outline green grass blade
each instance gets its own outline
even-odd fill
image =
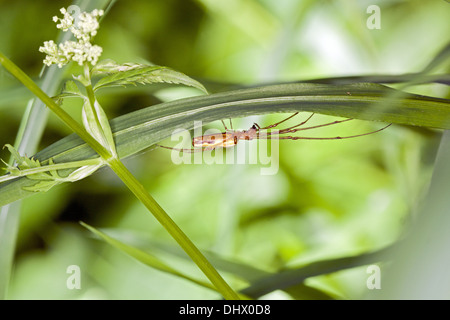
[[[165,272],[184,279],[197,284],[208,289],[216,290],[214,286],[208,283],[191,277],[183,273],[176,270],[160,260],[156,257],[135,247],[126,244],[109,236],[93,227],[82,222],[79,223],[110,245],[114,247],[144,264],[160,271]]]
[[[250,286],[240,291],[240,292],[253,298],[257,298],[276,290],[288,290],[289,289],[294,290],[297,285],[302,283],[308,278],[328,274],[342,270],[379,262],[386,257],[386,253],[390,253],[393,248],[389,247],[378,251],[358,255],[314,262],[298,268],[292,268],[281,271],[253,282]]]
[[[15,251],[17,234],[19,226],[20,210],[20,202],[16,202],[2,207],[0,207],[0,284],[0,299],[2,300],[6,298],[10,277],[11,275],[13,259]]]
[[[145,234],[133,231],[127,231],[119,229],[101,229],[105,231],[117,241],[128,247],[135,249],[146,254],[145,252],[160,253],[167,254],[178,258],[182,258],[191,263],[192,261],[180,247],[157,241]],[[232,275],[237,278],[242,280],[249,284],[276,276],[275,274],[241,262],[222,257],[215,253],[202,250],[209,261],[211,261],[217,269]],[[316,300],[333,299],[329,295],[317,289],[308,286],[302,283],[300,283],[284,289],[282,289],[296,299],[307,300]],[[83,223],[80,223],[92,231],[91,227],[87,226]],[[149,264],[150,266],[158,269],[158,265],[154,266]]]
[[[450,56],[450,42],[448,42],[446,46],[432,59],[424,69],[423,68],[422,74],[425,74],[430,72],[439,65],[447,60]]]
[[[304,111],[315,112],[329,115],[399,124],[438,128],[450,128],[450,100],[446,99],[408,94],[381,85],[366,83],[346,85],[335,85],[298,83],[267,86],[232,91],[204,96],[187,98],[160,104],[118,117],[110,121],[119,157],[124,158],[140,152],[171,135],[176,128],[192,129],[194,122],[201,120],[205,124],[215,120],[248,116],[258,114]],[[87,144],[75,135],[69,135],[35,155],[43,163],[51,157],[57,163],[89,159],[98,156]],[[35,183],[25,178],[0,184],[0,206],[33,194],[22,189]]]
[[[393,75],[367,75],[357,76],[337,77],[307,80],[302,82],[307,83],[312,83],[335,84],[349,84],[361,82],[366,82],[382,84],[389,84],[402,83],[413,82],[416,84],[424,84],[437,83],[446,85],[450,85],[450,74],[424,75],[420,73],[407,73],[409,74]]]
[[[448,194],[448,187],[450,179],[450,131],[446,130],[444,134],[437,154],[432,177],[426,198],[422,201],[419,213],[412,222],[408,229],[402,242],[394,251],[384,257],[386,259],[391,259],[392,263],[388,269],[382,269],[382,290],[374,290],[366,297],[372,299],[417,300],[448,300],[450,296],[449,292],[450,276],[448,269],[450,258],[449,250],[450,238],[449,226],[450,222],[450,198]]]
[[[334,298],[333,297],[324,292],[314,288],[308,286],[303,283],[301,283],[294,286],[289,287],[283,290],[287,293],[292,296],[293,299],[298,300],[331,300]]]
[[[363,254],[319,261],[310,264],[274,272],[266,271],[254,266],[222,257],[215,253],[203,250],[206,257],[219,270],[231,274],[240,279],[251,285],[240,291],[250,297],[256,299],[275,290],[283,290],[295,299],[304,300],[326,300],[335,298],[322,291],[308,286],[304,282],[307,278],[326,274],[381,261],[386,254],[392,251],[392,246],[378,251]],[[143,233],[118,229],[107,229],[108,234],[121,241],[140,250],[150,251],[154,253],[158,252],[170,255],[190,261],[189,257],[177,246],[172,245],[153,239],[148,235]]]
[[[157,252],[170,255],[174,257],[185,259],[190,262],[192,262],[188,256],[180,247],[153,239],[152,237],[145,233],[112,228],[114,229],[101,229],[116,239],[123,242],[146,251]],[[244,264],[240,262],[233,261],[227,258],[223,258],[215,253],[206,250],[202,250],[207,258],[209,260],[213,262],[217,269],[224,271],[246,281],[251,282],[257,279],[270,275],[271,273],[260,269],[256,266]]]

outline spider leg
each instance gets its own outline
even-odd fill
[[[222,119],[221,121],[226,131],[228,131],[228,129],[224,121]],[[230,122],[231,124],[231,119]]]
[[[330,137],[310,137],[288,136],[280,136],[278,135],[282,133],[278,133],[273,135],[261,136],[257,138],[261,139],[269,139],[288,140],[286,139],[295,140],[333,140],[346,139],[360,137],[376,133],[381,131],[387,128],[393,124],[389,124],[387,125],[374,131],[369,132],[361,134],[346,136],[340,137],[342,136]],[[299,130],[294,129],[294,132]],[[350,120],[352,119],[348,119],[346,120]]]
[[[225,129],[225,131],[229,131],[229,130],[226,125],[224,121],[225,120],[221,120],[222,123]],[[233,130],[233,126],[231,118],[229,119],[230,125],[230,130]]]
[[[279,130],[281,131],[284,130],[288,130],[296,128],[305,124],[313,117],[314,113],[312,113],[307,119],[299,124],[295,125],[294,126],[283,129]]]
[[[313,117],[314,113],[312,113],[306,120],[296,125],[283,129],[282,129],[279,131],[286,132],[291,132],[289,131],[284,131],[287,130],[291,130],[298,127],[303,125],[305,124]],[[274,125],[263,128],[259,128],[259,130],[264,129],[271,128],[275,127],[281,123],[291,118],[297,114],[298,114],[298,112],[278,123],[275,123]],[[271,135],[272,133],[268,132],[267,135]]]
[[[279,130],[277,134],[293,133],[299,131],[307,130],[312,129],[319,128],[336,124],[342,123],[347,121],[354,120],[352,119],[346,119],[342,120],[338,120],[331,122],[319,125],[311,126],[310,127],[296,128],[299,125],[291,127]],[[274,134],[269,132],[268,135]]]
[[[193,149],[183,149],[170,147],[164,146],[158,144],[154,144],[157,146],[166,149],[178,151],[178,152],[189,153],[203,152],[204,150],[203,148]]]
[[[292,118],[298,114],[300,112],[297,112],[288,117],[274,124],[270,125],[266,127],[260,128],[260,129],[264,130],[266,129],[273,128],[286,121]]]

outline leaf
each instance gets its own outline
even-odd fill
[[[307,265],[296,268],[291,268],[283,270],[255,281],[248,287],[240,291],[242,293],[256,299],[257,298],[276,290],[287,290],[293,293],[297,290],[296,286],[303,283],[308,278],[328,274],[347,269],[370,264],[376,263],[383,260],[387,254],[392,253],[395,245],[376,251],[367,253],[363,253],[359,255],[336,258],[313,262]]]
[[[75,82],[71,80],[65,82],[64,87],[62,91],[63,93],[70,94],[74,95],[83,96]]]
[[[123,243],[115,239],[110,237],[104,233],[80,221],[80,224],[95,234],[107,243],[139,261],[144,264],[158,270],[177,276],[195,283],[206,288],[210,289],[215,291],[215,287],[210,284],[197,279],[191,277],[183,273],[176,270],[160,260],[156,257],[150,254],[132,246]]]
[[[318,261],[308,264],[281,270],[277,272],[270,272],[260,269],[256,266],[250,265],[222,257],[213,252],[204,251],[205,256],[217,269],[230,274],[250,284],[247,288],[244,288],[241,292],[252,298],[256,299],[263,295],[279,289],[284,291],[296,299],[307,300],[318,299],[322,300],[335,298],[334,296],[309,286],[304,283],[307,278],[329,274],[335,272],[378,262],[384,257],[395,249],[394,245],[377,251],[349,256]],[[108,234],[113,235],[115,239],[125,242],[140,250],[147,250],[163,252],[179,258],[183,258],[187,261],[191,262],[189,258],[179,247],[158,241],[147,234],[119,229],[108,229]]]
[[[72,78],[78,81],[84,86],[86,87],[90,85],[90,80],[86,78],[83,74],[81,74],[77,76],[73,75],[72,74]]]
[[[10,174],[0,178],[8,180],[20,177],[24,177],[37,182],[31,185],[24,186],[23,189],[27,191],[36,192],[46,192],[54,186],[64,182],[73,182],[84,178],[90,175],[99,168],[104,165],[104,161],[100,158],[86,161],[72,162],[55,165],[55,163],[51,157],[48,161],[48,165],[42,166],[39,160],[22,156],[18,152],[12,145],[4,145],[8,148],[16,162],[18,166],[11,166],[2,160],[3,163],[7,166],[5,170]],[[60,176],[58,172],[61,169],[72,168],[78,168],[74,170],[66,177]]]
[[[205,124],[217,120],[269,113],[307,111],[342,117],[435,128],[450,129],[450,100],[405,93],[382,85],[367,83],[344,85],[301,83],[265,86],[181,99],[159,104],[130,113],[111,120],[110,124],[119,158],[124,158],[137,154],[171,135],[177,129],[192,129],[195,121],[201,121]],[[36,154],[35,158],[44,163],[51,157],[58,163],[90,159],[99,157],[89,146],[73,133]],[[32,194],[22,189],[30,183],[25,179],[21,178],[0,184],[0,206],[4,205]]]
[[[419,209],[403,232],[404,238],[400,244],[384,258],[391,260],[390,266],[382,271],[382,290],[372,290],[368,295],[367,299],[406,300],[447,300],[449,296],[449,290],[450,275],[446,270],[449,263],[448,245],[450,241],[450,235],[448,228],[450,221],[450,199],[448,192],[450,177],[450,131],[446,131],[443,135],[436,157],[433,173],[427,189],[426,197],[421,200]]]
[[[63,99],[65,98],[74,97],[78,97],[85,98],[85,97],[81,92],[76,84],[73,80],[69,80],[64,83],[63,89],[60,94],[56,95],[57,96],[51,97],[59,104],[61,104]]]
[[[16,166],[11,166],[6,163],[7,162],[1,161],[7,166],[6,171],[14,175],[14,174],[18,175],[21,169],[36,168],[41,166],[40,162],[39,161],[32,158],[29,158],[25,156],[21,156],[17,150],[11,145],[6,143],[5,147],[8,149],[12,156],[16,164]]]
[[[140,65],[135,63],[130,63],[118,64],[118,63],[111,59],[104,59],[96,64],[92,69],[91,72],[91,76],[105,75],[109,75],[114,74],[118,72],[128,71],[133,69]]]
[[[308,286],[307,285],[303,283],[299,283],[299,284],[289,287],[283,290],[286,292],[290,295],[296,300],[330,300],[334,298],[330,295],[318,289]]]
[[[82,110],[82,117],[83,123],[87,131],[101,144],[110,151],[112,155],[116,156],[117,155],[113,136],[109,122],[105,112],[98,102],[99,101],[95,100],[93,109],[89,101],[90,100],[85,100]]]
[[[107,87],[133,85],[140,84],[163,83],[180,84],[193,87],[207,93],[207,91],[202,84],[182,73],[178,72],[166,67],[127,63],[126,64],[118,65],[113,61],[109,60],[95,67],[92,72],[96,75],[108,74],[95,84],[94,91]]]

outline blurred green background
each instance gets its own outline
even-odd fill
[[[398,239],[416,212],[429,181],[439,136],[437,132],[393,126],[381,133],[361,138],[338,141],[280,141],[280,171],[275,175],[260,175],[261,165],[173,165],[169,150],[155,149],[126,160],[126,165],[140,180],[161,205],[200,248],[230,260],[244,263],[263,270],[274,271],[285,266],[297,266],[313,261],[370,251],[383,247]],[[95,42],[104,48],[102,58],[110,58],[122,63],[148,61],[173,68],[199,80],[249,84],[303,80],[325,77],[374,74],[400,74],[420,71],[449,41],[450,5],[444,0],[388,1],[338,0],[334,1],[264,0],[173,0],[155,1],[117,1],[103,20]],[[92,237],[77,221],[83,221],[98,228],[108,228],[119,237],[148,249],[169,263],[189,273],[200,276],[196,268],[187,260],[170,253],[175,244],[159,224],[108,169],[102,169],[91,177],[73,184],[66,184],[24,200],[14,270],[8,299],[187,299],[218,298],[217,294],[180,279],[149,268]],[[59,8],[71,5],[70,1],[0,1],[0,49],[36,80],[42,67],[43,54],[37,51],[44,41],[56,38],[57,32],[51,17],[59,14]],[[101,95],[100,100],[110,118],[170,99],[198,92],[176,89],[154,93],[145,86],[129,89],[119,89]],[[0,73],[0,144],[13,143],[29,94],[3,69]],[[367,293],[365,266],[310,279],[306,282],[339,298],[358,298]],[[350,135],[374,130],[381,125],[362,121],[351,122],[318,130],[314,134],[318,136]],[[41,145],[40,150],[71,132],[51,114]],[[282,119],[283,114],[232,120],[235,128],[248,129],[252,123],[270,124]],[[373,3],[381,7],[381,30],[371,30],[366,27],[367,7]],[[82,290],[67,290],[68,265],[79,265],[82,272]],[[409,92],[449,98],[448,88],[438,85],[408,87]],[[266,298],[290,299],[286,293],[275,291]],[[80,108],[75,104],[66,107],[69,112],[79,118]],[[318,124],[335,119],[318,115],[313,121]],[[242,284],[229,275],[225,275],[230,284],[240,288]],[[6,161],[10,156],[3,149],[0,155]],[[221,123],[212,123],[213,127],[221,129]],[[442,67],[435,72],[449,72]]]

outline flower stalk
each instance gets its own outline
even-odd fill
[[[66,31],[71,31],[78,41],[70,41],[57,45],[52,41],[45,42],[39,50],[47,55],[44,62],[48,66],[55,64],[60,68],[71,61],[75,61],[80,65],[84,66],[84,76],[73,77],[82,83],[86,89],[87,97],[84,97],[83,116],[84,128],[66,112],[51,98],[46,94],[18,67],[0,51],[0,63],[14,76],[21,82],[45,104],[73,131],[77,134],[91,147],[98,153],[100,164],[107,164],[121,179],[124,183],[146,207],[177,242],[202,271],[225,299],[239,299],[239,295],[230,287],[200,251],[141,184],[124,165],[119,159],[115,150],[115,145],[107,117],[102,108],[95,97],[91,82],[89,64],[95,65],[102,51],[100,47],[91,44],[90,42],[97,32],[98,26],[97,18],[103,14],[103,10],[95,10],[91,13],[82,13],[75,19],[65,9],[61,9],[64,18],[53,17],[53,21],[58,23],[57,28]],[[23,159],[28,166],[24,170],[32,169],[29,177],[39,179],[38,175],[45,171],[39,168],[40,163],[29,162]],[[55,165],[50,159],[49,171],[50,175],[44,176],[44,180],[53,177],[59,179],[56,170],[64,168],[62,164]],[[96,171],[97,165],[92,168],[86,168]],[[16,158],[22,159],[17,153]]]

